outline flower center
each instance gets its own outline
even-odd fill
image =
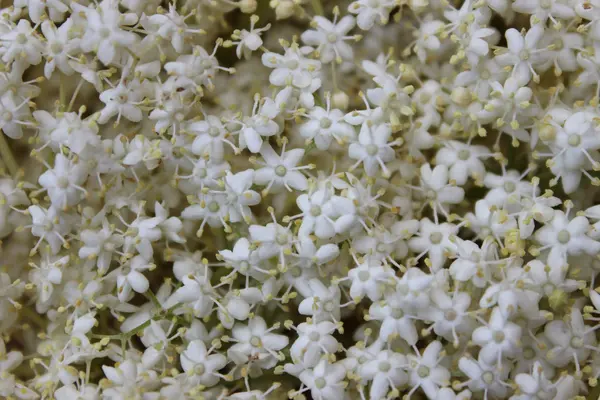
[[[565,244],[569,242],[570,240],[570,233],[566,230],[564,229],[560,231],[557,236],[558,241],[562,244]]]
[[[219,136],[220,132],[218,128],[214,127],[211,127],[208,132],[210,136],[215,137]]]
[[[51,51],[55,54],[61,53],[63,51],[63,47],[62,43],[58,42],[53,42],[50,46]]]
[[[331,301],[327,301],[324,305],[324,307],[325,311],[330,312],[332,312],[334,310],[334,306],[332,302]]]
[[[446,312],[445,310],[444,316],[447,321],[453,321],[457,318],[457,314],[456,311],[452,310],[447,310]]]
[[[368,154],[371,156],[375,156],[378,152],[378,148],[377,146],[373,144],[369,144],[366,149]]]
[[[428,190],[425,192],[425,196],[430,199],[434,199],[438,196],[436,196],[436,192],[433,190]]]
[[[528,360],[530,360],[534,358],[535,356],[535,351],[530,347],[528,347],[523,350],[523,357]]]
[[[556,38],[553,42],[554,49],[555,51],[559,51],[563,49],[564,48],[564,44],[562,39],[560,38]]]
[[[291,70],[298,68],[299,64],[300,63],[296,60],[288,60],[285,65],[289,69],[293,69]]]
[[[240,264],[239,270],[244,273],[248,271],[249,269],[249,263],[246,261],[242,261]]]
[[[368,5],[372,8],[378,8],[379,6],[379,0],[369,0],[368,3]]]
[[[200,178],[205,178],[207,175],[207,170],[204,168],[199,168],[198,170],[197,168],[196,175]]]
[[[493,335],[493,338],[496,343],[502,343],[505,339],[505,334],[501,331],[495,331]]]
[[[262,342],[261,343],[261,339],[257,336],[253,336],[250,340],[250,344],[255,347],[260,347]]]
[[[65,189],[69,186],[69,182],[67,177],[62,176],[57,178],[57,187],[62,188],[60,189]]]
[[[551,8],[552,4],[552,0],[541,0],[539,4],[540,4],[541,8],[546,9],[547,9]]]
[[[332,43],[336,43],[338,40],[337,34],[333,33],[329,33],[327,36],[327,38],[328,42]]]
[[[426,366],[419,366],[418,370],[417,368],[417,373],[420,378],[424,378],[428,377],[430,373],[430,369]]]
[[[310,210],[310,214],[315,217],[320,215],[322,211],[320,206],[316,205],[313,205]]]
[[[378,243],[380,244],[377,244],[376,249],[377,252],[383,253],[387,251],[386,245],[382,243]]]
[[[112,252],[114,251],[116,247],[114,243],[110,242],[107,242],[103,244],[103,249],[108,252]]]
[[[360,281],[365,282],[369,280],[370,278],[370,273],[367,271],[363,270],[358,273],[358,279],[359,277]]]
[[[19,33],[16,37],[16,42],[21,45],[25,44],[27,41],[27,37],[25,34],[21,33]]]
[[[391,310],[391,314],[394,319],[399,319],[403,318],[404,314],[403,310],[398,308],[394,308]]]
[[[519,55],[520,59],[524,61],[529,59],[530,55],[530,52],[526,49],[519,51]]]
[[[391,365],[390,363],[386,361],[383,361],[379,363],[378,367],[381,372],[387,372],[391,369]]]
[[[568,144],[573,147],[579,146],[581,142],[581,136],[576,134],[570,134],[568,138]]]
[[[99,34],[102,38],[106,38],[110,36],[110,31],[107,27],[103,27],[99,30]]]
[[[319,123],[321,128],[323,129],[327,129],[331,127],[332,123],[332,121],[328,118],[325,117],[321,119]]]
[[[316,379],[315,380],[315,384],[316,388],[321,389],[323,389],[326,385],[326,381],[324,378],[320,377]]]
[[[320,337],[320,334],[317,332],[311,332],[309,335],[309,339],[314,342],[319,341]]]
[[[288,242],[288,235],[285,233],[279,233],[276,238],[276,242],[280,245],[286,245]]]
[[[213,202],[210,202],[208,208],[210,212],[214,213],[218,212],[220,208],[219,204],[215,201],[211,201]]]
[[[470,158],[470,154],[469,150],[465,149],[463,149],[458,152],[458,158],[463,161],[465,161]]]
[[[444,236],[439,232],[434,232],[430,234],[429,238],[431,243],[436,244],[442,243],[441,242]]]
[[[487,371],[482,374],[482,380],[488,385],[492,384],[494,380],[494,375],[491,371]]]
[[[301,276],[302,274],[302,272],[300,268],[298,267],[294,267],[289,270],[291,275],[295,278],[297,278]]]
[[[516,185],[515,183],[511,181],[506,181],[503,186],[506,193],[511,193],[515,191],[516,189]]]
[[[573,348],[577,349],[583,347],[584,343],[583,339],[580,337],[576,336],[572,338],[570,342],[572,348]]]
[[[11,121],[13,118],[13,114],[9,111],[5,111],[2,116],[4,121]]]
[[[201,363],[198,363],[194,368],[194,370],[195,374],[199,375],[203,375],[204,374],[206,370],[205,366]]]
[[[280,165],[275,168],[275,174],[280,177],[281,177],[285,176],[287,172],[287,168],[285,166],[281,165]]]
[[[212,67],[212,64],[210,60],[206,59],[204,60],[203,60],[201,64],[203,68],[208,69]]]

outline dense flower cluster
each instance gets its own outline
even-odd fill
[[[600,302],[596,279],[600,266],[600,90],[600,2],[596,0],[309,0],[99,0],[15,0],[0,16],[0,399],[160,400],[359,399],[581,399],[598,397]]]

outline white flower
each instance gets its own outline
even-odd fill
[[[512,5],[513,10],[521,13],[533,15],[540,23],[545,23],[547,19],[551,19],[552,23],[558,24],[557,19],[569,20],[575,16],[575,12],[572,6],[559,1],[537,0],[532,1],[524,0],[516,0]]]
[[[267,187],[263,190],[267,193],[272,190],[276,192],[285,187],[290,193],[295,190],[304,191],[308,188],[308,182],[306,177],[301,171],[306,169],[310,169],[312,166],[297,166],[302,161],[305,151],[302,149],[293,149],[286,152],[284,146],[279,156],[268,143],[264,143],[260,149],[260,153],[263,158],[264,162],[258,162],[262,167],[256,170],[254,176],[255,183]]]
[[[102,124],[107,122],[113,116],[117,115],[116,123],[119,124],[121,115],[133,122],[139,122],[142,118],[143,114],[139,106],[144,95],[142,91],[141,84],[136,79],[126,84],[122,81],[115,87],[106,90],[100,94],[99,98],[106,105],[99,114],[98,122]]]
[[[73,19],[68,19],[57,28],[54,24],[48,21],[42,22],[41,27],[43,34],[47,41],[47,61],[44,67],[44,75],[49,80],[57,66],[62,73],[67,75],[71,75],[75,72],[69,63],[69,57],[79,49],[79,39],[70,37],[69,32],[73,27]],[[55,2],[62,4],[58,1]]]
[[[408,378],[405,370],[407,362],[406,357],[402,354],[394,352],[391,350],[382,350],[371,360],[367,362],[361,370],[361,372],[365,378],[371,380],[371,388],[369,394],[369,399],[378,400],[384,398],[390,389],[394,390],[397,393],[399,387],[407,382]]]
[[[347,371],[342,364],[338,363],[331,364],[325,360],[321,360],[319,364],[315,368],[306,370],[301,373],[299,377],[303,384],[307,386],[311,392],[311,396],[315,399],[325,399],[340,400],[344,398],[344,389],[343,380]]]
[[[46,189],[52,203],[54,207],[63,208],[75,205],[81,200],[82,194],[88,193],[82,186],[87,179],[88,175],[86,165],[82,162],[75,162],[61,154],[58,154],[55,159],[54,168],[50,168],[40,176],[38,180],[41,186]]]
[[[505,34],[507,42],[508,51],[496,57],[500,65],[512,67],[512,75],[519,84],[523,85],[530,81],[533,75],[534,80],[539,80],[539,76],[535,72],[533,67],[543,61],[543,49],[537,49],[537,45],[544,33],[544,29],[543,24],[536,24],[529,29],[524,38],[520,32],[513,28],[508,29]]]
[[[470,379],[459,386],[461,387],[468,386],[471,391],[476,392],[483,391],[489,395],[500,397],[504,397],[508,392],[508,387],[506,381],[510,369],[504,361],[499,366],[495,363],[491,365],[485,362],[480,357],[477,361],[467,356],[463,356],[459,361],[458,366],[461,371]]]
[[[561,367],[573,362],[578,370],[581,364],[585,361],[596,344],[596,338],[594,334],[594,329],[586,326],[580,310],[576,308],[571,308],[569,318],[564,321],[560,320],[555,320],[548,323],[545,327],[545,335],[551,344],[547,357],[548,362],[554,366]]]
[[[42,17],[46,15],[46,9],[47,7],[50,19],[55,22],[59,22],[64,20],[65,13],[70,9],[63,0],[49,0],[45,1],[37,0],[16,0],[13,5],[20,9],[26,7],[30,18],[33,22],[38,23],[43,19]]]
[[[257,50],[262,46],[263,42],[261,38],[262,33],[268,31],[272,24],[268,24],[262,28],[254,28],[259,19],[258,15],[252,15],[250,19],[250,30],[243,29],[241,30],[235,30],[231,36],[234,40],[231,44],[237,44],[236,49],[236,57],[241,58],[250,59],[251,53]]]
[[[464,190],[459,187],[448,185],[449,175],[449,171],[447,165],[437,165],[433,170],[429,164],[425,164],[420,168],[421,176],[421,189],[424,195],[431,204],[435,214],[439,210],[446,215],[447,214],[446,205],[451,204],[456,204],[462,201],[464,197]]]
[[[16,61],[21,60],[29,64],[36,65],[40,63],[42,59],[42,54],[44,47],[38,35],[34,30],[29,21],[25,19],[20,19],[17,25],[11,26],[9,30],[0,32],[2,62],[9,63]]]
[[[286,336],[273,333],[271,333],[276,327],[267,328],[267,325],[263,318],[257,316],[249,320],[248,325],[236,324],[232,330],[232,340],[236,343],[226,351],[229,359],[238,364],[244,364],[248,363],[255,364],[264,369],[270,369],[275,365],[279,357],[277,353],[289,344],[289,340]]]
[[[429,399],[433,399],[438,398],[439,391],[441,387],[448,386],[450,382],[451,374],[449,370],[440,364],[440,360],[444,357],[440,354],[443,348],[441,342],[437,341],[432,341],[425,349],[422,354],[417,354],[416,356],[410,355],[407,358],[410,371],[409,376],[409,383],[412,387],[411,392],[413,392],[420,387]]]
[[[124,244],[123,236],[115,232],[106,219],[102,221],[102,226],[100,230],[92,229],[86,229],[80,233],[80,239],[82,243],[78,254],[80,258],[96,259],[96,265],[100,274],[104,274],[108,270],[112,260],[113,254]]]
[[[388,23],[390,11],[398,4],[393,0],[379,0],[375,1],[371,0],[357,0],[350,4],[347,11],[357,15],[357,23],[360,28],[364,30],[370,30],[377,21],[383,25]]]
[[[545,376],[544,369],[540,363],[536,362],[532,369],[531,374],[524,374],[526,373],[518,374],[515,378],[515,382],[518,386],[522,394],[511,396],[510,400],[523,400],[546,399],[555,398],[557,391],[555,385]]]
[[[339,14],[335,12],[333,22],[321,16],[314,16],[311,25],[315,30],[308,30],[302,33],[301,40],[308,45],[315,47],[322,63],[327,64],[333,61],[340,63],[344,60],[348,61],[353,58],[353,52],[352,47],[345,42],[345,40],[352,40],[355,36],[347,36],[348,32],[354,27],[355,23],[354,17],[347,15],[342,18],[338,21]]]
[[[426,253],[430,261],[432,270],[436,271],[440,269],[448,258],[448,255],[456,252],[456,246],[450,240],[451,235],[456,234],[457,228],[451,224],[447,223],[435,224],[426,217],[420,221],[419,235],[410,239],[408,243],[410,248],[420,254]]]
[[[276,86],[287,86],[291,85],[299,89],[310,88],[314,91],[320,87],[320,81],[317,77],[317,74],[322,64],[317,60],[308,59],[296,43],[291,46],[286,48],[284,55],[268,52],[262,55],[262,63],[266,66],[274,69],[269,76],[270,83]],[[317,87],[313,86],[318,83]]]
[[[322,321],[318,323],[301,323],[294,329],[298,333],[298,337],[294,342],[290,348],[290,353],[295,359],[300,360],[303,365],[308,368],[315,367],[319,362],[323,353],[330,354],[334,354],[338,349],[338,341],[332,334],[337,328],[335,323],[328,321]]]
[[[5,135],[13,139],[20,139],[23,135],[23,127],[30,125],[30,112],[28,104],[27,106],[28,99],[22,100],[20,101],[10,90],[0,97],[0,128]]]
[[[322,282],[317,279],[311,279],[308,283],[312,295],[304,299],[298,307],[298,313],[305,315],[311,315],[316,323],[325,320],[340,321],[340,290],[338,286],[333,285],[329,287],[325,286]]]
[[[428,52],[433,53],[440,50],[441,42],[437,36],[438,32],[443,28],[444,24],[442,21],[436,20],[432,20],[430,21],[424,21],[421,25],[419,29],[415,34],[417,37],[415,44],[415,51],[420,61],[424,63],[426,60]]]
[[[495,363],[499,366],[504,357],[513,357],[517,352],[522,332],[520,326],[506,319],[499,308],[494,308],[491,315],[487,326],[483,326],[478,328],[473,332],[472,337],[473,343],[481,347],[479,355],[479,359],[491,365]]]
[[[318,238],[325,239],[331,238],[337,233],[341,233],[341,223],[336,223],[340,218],[348,213],[352,213],[354,206],[350,199],[335,195],[330,194],[327,189],[320,189],[310,194],[303,194],[297,197],[296,202],[302,213],[302,222],[298,234],[304,236],[314,233]]]
[[[32,219],[31,231],[33,235],[40,238],[38,242],[31,252],[34,254],[41,242],[45,240],[48,244],[53,254],[57,254],[62,244],[68,246],[65,236],[71,229],[69,224],[56,208],[52,207],[46,210],[37,205],[32,205],[27,209]]]
[[[482,146],[467,145],[457,141],[445,141],[445,146],[439,150],[436,155],[436,165],[446,165],[449,169],[449,178],[457,183],[457,185],[462,186],[466,183],[469,176],[481,180],[485,176],[486,170],[481,159],[482,158],[489,155],[488,147]]]
[[[103,391],[102,395],[105,400],[113,399],[118,400],[124,400],[131,396],[141,396],[144,392],[148,391],[157,386],[158,381],[156,372],[152,370],[147,370],[140,364],[132,360],[126,360],[117,367],[110,367],[106,365],[101,366],[103,371],[111,385],[111,387]]]
[[[209,115],[206,120],[190,123],[185,129],[196,136],[192,145],[192,150],[194,154],[202,156],[207,155],[212,159],[217,160],[222,160],[224,156],[224,144],[227,144],[235,149],[235,147],[227,138],[227,132],[223,124],[219,118],[215,116]]]
[[[327,96],[327,109],[316,106],[309,112],[308,116],[309,120],[299,126],[299,132],[304,138],[313,140],[317,148],[324,151],[330,148],[333,138],[339,143],[344,143],[354,138],[355,134],[354,128],[344,121],[344,114],[340,109],[330,109],[331,97]]]
[[[447,340],[452,341],[454,346],[458,348],[459,342],[459,334],[468,334],[472,329],[473,322],[468,312],[471,301],[469,293],[456,291],[451,295],[442,289],[434,289],[431,293],[433,308],[432,312],[434,324],[431,327],[436,334],[442,336]]]
[[[103,0],[96,8],[84,7],[75,3],[74,10],[79,13],[83,14],[86,28],[80,44],[83,51],[89,52],[91,51],[95,52],[99,60],[106,65],[111,64],[125,48],[132,48],[135,43],[139,40],[136,34],[123,28],[127,26],[134,25],[137,21],[137,16],[132,13],[121,14],[118,8],[118,2],[115,0]]]
[[[593,255],[600,252],[600,243],[587,236],[587,232],[590,224],[586,217],[582,216],[577,216],[569,221],[568,214],[561,211],[556,210],[551,220],[547,223],[535,233],[534,238],[543,246],[537,249],[541,251],[549,248],[548,261],[550,265],[563,266],[567,260],[567,255],[577,255],[583,253]]]
[[[252,116],[247,116],[242,120],[243,125],[239,135],[239,144],[242,149],[247,147],[252,153],[257,153],[262,150],[263,141],[263,137],[269,137],[281,132],[281,128],[275,120],[280,111],[279,103],[269,98],[264,99],[262,103],[260,97],[256,96],[253,108]]]
[[[349,270],[348,277],[351,281],[350,292],[351,299],[361,300],[365,296],[372,301],[378,301],[390,287],[393,287],[395,280],[394,272],[390,267],[371,257],[367,257],[364,262]]]
[[[358,160],[353,167],[355,167],[362,163],[365,171],[370,176],[375,176],[380,168],[383,172],[384,177],[391,175],[385,164],[395,160],[395,152],[392,146],[397,146],[402,144],[402,140],[399,139],[389,142],[388,141],[392,133],[391,125],[384,123],[374,125],[363,123],[358,136],[358,142],[351,143],[348,149],[348,154],[350,158]]]
[[[195,383],[209,387],[213,386],[218,383],[220,378],[217,372],[227,364],[227,360],[225,356],[218,353],[212,354],[207,349],[203,341],[199,340],[192,340],[187,346],[185,350],[181,353],[180,360],[184,371],[192,376]]]
[[[143,293],[147,291],[149,287],[149,282],[142,272],[143,271],[154,267],[151,263],[143,258],[142,256],[138,255],[129,261],[118,270],[117,277],[117,285],[118,297],[121,302],[124,302],[130,299],[132,290],[138,293]]]
[[[413,344],[417,342],[418,338],[418,334],[414,323],[415,319],[414,315],[406,311],[406,308],[402,301],[394,296],[390,295],[385,301],[376,302],[371,305],[369,309],[369,318],[382,322],[379,334],[382,339],[387,340],[395,336],[399,336],[409,344]]]

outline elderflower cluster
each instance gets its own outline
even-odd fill
[[[14,0],[0,15],[0,398],[63,400],[301,400],[466,399],[561,400],[599,397],[600,351],[597,332],[600,319],[600,189],[600,0]]]

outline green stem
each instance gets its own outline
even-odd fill
[[[324,10],[320,0],[311,0],[311,3],[314,11],[316,15],[323,16],[324,14]]]
[[[32,320],[39,328],[45,328],[46,324],[46,320],[43,318],[36,312],[27,307],[23,307],[18,311],[28,319]]]
[[[4,164],[8,170],[8,172],[12,177],[16,177],[19,169],[18,165],[14,157],[11,149],[9,144],[6,139],[4,133],[0,133],[0,156]]]

